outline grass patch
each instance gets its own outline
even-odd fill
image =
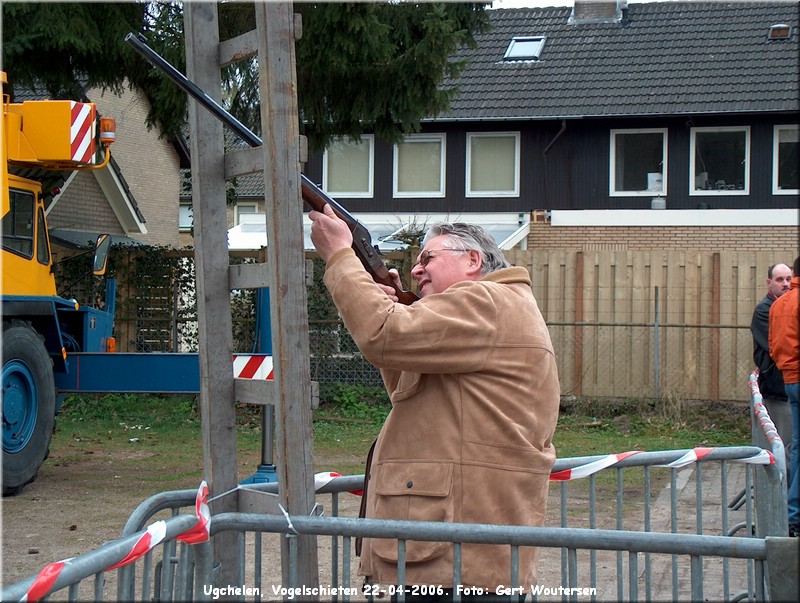
[[[184,482],[193,484],[202,476],[202,446],[198,406],[194,396],[113,394],[74,396],[68,398],[57,421],[57,429],[51,446],[56,462],[62,464],[81,462],[89,458],[106,457],[111,462],[124,460],[129,470],[140,472],[144,481],[163,483],[165,490]],[[612,401],[584,400],[563,405],[554,441],[559,458],[615,453],[633,450],[655,451],[710,446],[745,445],[750,444],[750,425],[747,403],[725,405],[681,403],[682,417],[660,411],[657,404],[647,401]],[[335,386],[322,391],[320,409],[314,413],[313,429],[315,470],[335,471],[345,474],[362,474],[364,458],[390,408],[385,392],[379,388]],[[246,473],[259,464],[261,451],[261,407],[237,404],[237,449]],[[615,482],[614,472],[608,472],[608,481]]]

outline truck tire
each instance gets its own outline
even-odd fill
[[[35,480],[42,462],[47,458],[55,420],[55,390],[52,361],[45,347],[43,337],[27,322],[14,320],[3,322],[3,355],[2,382],[3,394],[2,411],[3,429],[2,433],[3,449],[3,495],[17,495],[25,485]]]

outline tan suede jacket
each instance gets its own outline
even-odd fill
[[[519,266],[493,272],[479,281],[465,281],[407,306],[393,303],[373,282],[350,249],[338,252],[329,260],[324,279],[346,326],[366,358],[381,370],[393,407],[378,437],[368,478],[367,518],[538,526],[543,524],[551,467],[556,457],[552,439],[558,417],[560,386],[550,336],[532,293],[528,272]],[[509,546],[464,545],[462,549],[462,585],[495,589],[499,585],[510,586]],[[452,545],[444,543],[407,542],[407,584],[453,586]],[[360,572],[375,583],[396,584],[397,541],[381,539],[364,540]],[[520,549],[520,586],[528,587],[535,582],[537,549]]]

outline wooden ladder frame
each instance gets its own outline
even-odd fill
[[[192,178],[201,391],[200,395],[204,472],[213,498],[238,488],[236,442],[235,401],[275,405],[277,464],[280,504],[289,515],[309,515],[315,506],[312,448],[312,399],[314,390],[310,378],[309,345],[300,170],[302,142],[299,133],[294,42],[301,27],[290,3],[254,2],[257,29],[220,44],[217,5],[210,2],[188,2],[184,4],[187,76],[219,103],[221,92],[220,67],[258,55],[263,146],[225,154],[222,124],[195,101],[189,98],[189,123],[191,135]],[[233,379],[231,363],[232,348],[231,289],[270,286],[274,382]],[[268,262],[230,269],[227,242],[226,179],[260,171],[264,172],[267,233],[269,243]],[[298,536],[292,538],[300,563],[289,567],[288,538],[282,539],[282,578],[284,587],[318,586],[316,537]],[[237,534],[223,533],[214,537],[214,562],[220,564],[217,586],[238,584]],[[212,501],[211,514],[240,511],[237,496],[223,496]]]

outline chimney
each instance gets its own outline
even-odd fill
[[[623,12],[627,13],[627,0],[574,0],[574,6],[568,21],[569,24],[600,23],[620,23],[623,18]]]

